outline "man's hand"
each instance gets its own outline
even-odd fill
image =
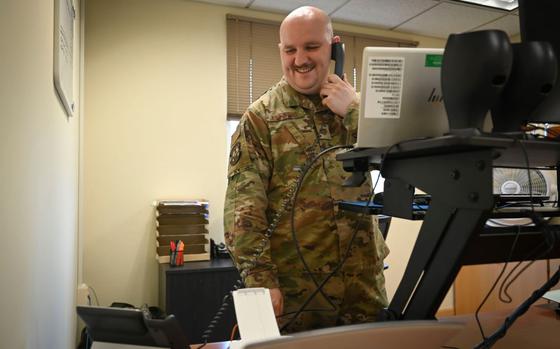
[[[323,105],[327,106],[331,111],[340,116],[343,117],[347,114],[350,104],[358,98],[357,94],[352,85],[346,80],[346,74],[344,74],[344,80],[340,79],[336,74],[330,74],[320,90],[320,94],[323,99],[322,101]]]
[[[282,315],[283,311],[283,296],[279,288],[275,288],[273,289],[269,289],[270,294],[274,311],[276,317]]]

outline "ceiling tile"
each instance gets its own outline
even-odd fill
[[[250,7],[251,9],[284,13],[286,14],[299,7],[307,5],[317,7],[323,10],[328,13],[330,13],[346,2],[348,0],[280,0],[255,0]]]
[[[395,29],[401,31],[405,31],[425,35],[443,38],[447,38],[449,34],[465,32],[503,16],[503,12],[447,3],[440,3],[439,5],[424,13],[414,18]]]
[[[193,1],[199,2],[210,3],[224,6],[241,7],[245,7],[252,1],[250,0],[195,0]]]
[[[472,4],[472,5],[495,9],[503,11],[510,11],[515,10],[518,6],[518,0],[452,0],[450,1],[462,2],[468,4]],[[448,2],[451,0],[447,0]]]
[[[497,29],[505,31],[509,36],[518,35],[520,32],[519,17],[515,15],[508,15],[494,21],[473,29],[476,30],[480,30]]]
[[[440,3],[434,0],[417,0],[413,1],[407,0],[352,0],[331,15],[332,19],[335,20],[373,26],[380,28],[392,28],[402,23],[412,17]]]

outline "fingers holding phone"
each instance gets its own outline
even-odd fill
[[[343,75],[344,79],[342,79],[335,74],[329,74],[320,91],[323,105],[327,106],[332,112],[339,116],[343,117],[347,114],[350,104],[358,98],[356,91],[351,84],[347,81],[346,74]]]

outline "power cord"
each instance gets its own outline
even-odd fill
[[[512,299],[508,292],[509,288],[518,277],[537,260],[549,253],[553,249],[556,244],[556,234],[549,231],[548,222],[544,220],[541,216],[536,214],[532,202],[532,183],[528,153],[524,144],[520,142],[521,147],[524,155],[529,182],[529,191],[532,215],[531,216],[533,223],[544,235],[545,241],[548,245],[548,249],[536,258],[532,259],[534,253],[536,253],[542,244],[537,246],[525,260],[531,258],[532,260],[527,264],[508,282],[508,280],[514,272],[523,262],[518,262],[516,266],[507,274],[502,283],[499,290],[499,300],[505,303],[511,303]]]
[[[513,251],[522,227],[518,227],[518,232],[515,239],[507,261],[491,289],[475,313],[476,320],[482,335],[483,341],[476,346],[475,349],[485,348],[490,348],[498,340],[504,336],[511,325],[522,315],[528,310],[530,306],[552,287],[557,284],[560,279],[560,269],[543,285],[538,289],[528,298],[512,313],[505,320],[502,326],[490,336],[486,337],[482,328],[478,315],[480,310],[497,284],[503,274],[508,263],[512,256]],[[533,203],[533,193],[532,180],[530,170],[530,163],[528,153],[524,143],[518,141],[520,140],[514,137],[514,142],[519,142],[523,152],[529,181],[529,194],[531,206],[531,218],[533,219],[535,226],[539,227],[545,237],[545,242],[550,246],[541,256],[547,255],[556,243],[556,234],[550,232],[547,226],[548,222],[545,221],[536,214]],[[512,282],[534,262],[534,260],[525,266],[507,285],[505,290],[507,291]],[[512,270],[504,280],[503,286],[508,277],[521,263],[518,263]],[[511,298],[507,292],[506,293],[511,303]],[[502,288],[500,287],[500,295]]]
[[[523,261],[518,262],[512,270],[507,274],[502,283],[499,290],[499,300],[505,303],[512,303],[512,298],[509,294],[509,289],[511,286],[524,271],[534,264],[534,262],[549,254],[556,245],[556,233],[554,232],[548,231],[549,227],[545,225],[541,225],[540,230],[546,231],[542,233],[545,237],[545,240],[535,247],[527,256]],[[532,260],[524,266],[519,272],[512,277],[513,274],[522,263],[528,260]],[[539,255],[535,257],[535,255],[540,249],[548,244],[548,248]],[[547,242],[547,237],[553,241]],[[507,280],[511,278],[511,280]]]
[[[505,336],[508,330],[519,317],[529,310],[530,306],[540,298],[560,281],[560,267],[551,278],[544,283],[541,287],[536,290],[518,307],[506,319],[501,327],[489,337],[485,338],[482,342],[475,346],[475,349],[490,348],[501,338]]]
[[[518,226],[517,232],[509,252],[508,257],[498,276],[488,292],[478,307],[475,313],[475,318],[481,335],[484,340],[487,338],[485,335],[479,316],[480,311],[496,287],[498,283],[505,271],[513,255],[519,236],[521,232],[521,226]]]

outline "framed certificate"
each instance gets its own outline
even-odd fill
[[[73,4],[73,0],[55,0],[54,19],[54,64],[53,75],[55,88],[68,116],[72,116],[74,111],[73,86],[74,34],[74,30],[75,10]]]

